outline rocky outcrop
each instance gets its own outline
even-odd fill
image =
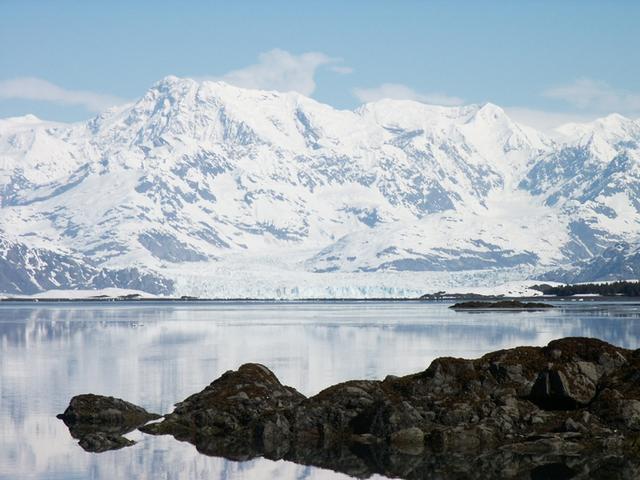
[[[72,436],[78,440],[81,447],[87,451],[96,452],[118,449],[136,443],[123,436],[150,421],[161,417],[156,414],[150,413],[138,406],[117,398],[91,394],[84,394],[73,397],[64,413],[57,416],[67,425]]]
[[[255,456],[255,449],[264,446],[269,449],[280,449],[282,442],[286,442],[291,427],[285,412],[289,414],[305,397],[293,388],[282,385],[274,374],[265,366],[257,364],[244,364],[236,371],[226,372],[202,391],[189,397],[175,406],[175,411],[166,416],[163,422],[149,425],[141,429],[145,433],[160,434],[167,433],[196,444],[200,449],[210,453],[238,459]]]
[[[539,302],[524,302],[513,300],[503,300],[494,302],[480,301],[469,301],[457,303],[449,307],[450,308],[456,310],[468,310],[472,309],[487,310],[501,309],[514,310],[534,310],[551,309],[555,307],[552,305]]]
[[[375,473],[404,478],[446,477],[457,478],[596,478],[603,472],[615,472],[615,478],[635,478],[640,472],[640,352],[619,348],[595,339],[567,338],[551,342],[545,347],[522,347],[494,352],[475,360],[439,357],[423,372],[402,377],[389,376],[382,381],[364,380],[336,384],[309,398],[282,383],[263,365],[248,364],[223,375],[202,391],[182,401],[162,422],[145,425],[139,429],[149,434],[169,434],[192,443],[201,453],[241,460],[261,456],[328,468],[363,478]]]

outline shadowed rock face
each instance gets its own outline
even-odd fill
[[[64,413],[57,416],[67,425],[73,438],[79,439],[80,446],[85,450],[91,452],[100,452],[117,449],[135,444],[136,443],[122,436],[151,420],[161,418],[156,414],[150,413],[142,408],[118,398],[89,394],[84,394],[73,397]]]
[[[640,473],[640,352],[618,348],[596,339],[566,338],[542,347],[522,347],[494,352],[475,360],[438,358],[423,372],[403,377],[389,376],[382,381],[362,380],[336,384],[309,398],[280,383],[273,373],[262,365],[248,364],[226,373],[203,390],[180,403],[162,422],[145,425],[139,429],[150,434],[166,434],[191,442],[202,453],[241,461],[259,456],[327,468],[365,479],[375,473],[404,478],[636,478]]]

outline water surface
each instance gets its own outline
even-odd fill
[[[627,348],[640,348],[640,303],[564,302],[554,311],[520,312],[453,312],[443,303],[386,302],[264,303],[80,303],[0,304],[0,479],[162,479],[349,478],[342,474],[285,462],[260,459],[242,463],[201,455],[189,444],[177,442],[171,437],[154,437],[136,433],[126,435],[140,442],[123,450],[94,454],[83,451],[55,415],[63,411],[73,395],[90,392],[120,397],[160,414],[170,411],[174,403],[201,389],[225,371],[247,362],[264,363],[284,382],[309,396],[336,382],[357,378],[381,379],[388,374],[401,375],[423,370],[438,356],[477,357],[489,351],[521,345],[544,345],[553,339],[568,336],[593,336]]]

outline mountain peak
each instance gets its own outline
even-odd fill
[[[197,80],[187,77],[180,77],[173,75],[168,75],[153,84],[151,88],[162,88],[173,87],[177,85],[189,85],[198,84]]]
[[[505,115],[505,111],[499,106],[493,103],[489,102],[485,102],[484,104],[479,105],[479,107],[478,111],[482,111],[486,113],[491,114]]]
[[[627,117],[623,116],[622,114],[616,113],[614,112],[602,118],[601,120],[607,121],[612,122],[610,121],[623,122],[629,121],[631,120]]]
[[[590,122],[582,123],[571,123],[560,126],[556,130],[567,137],[572,141],[577,141],[584,144],[591,141],[592,137],[597,136],[609,143],[615,143],[628,137],[640,139],[640,125],[631,119],[618,113],[613,113],[604,117],[598,118]]]
[[[188,92],[197,90],[201,84],[197,81],[190,78],[184,78],[171,75],[163,78],[151,86],[151,87],[142,98],[142,100],[149,97],[174,97],[183,95]]]
[[[476,110],[472,117],[470,117],[469,121],[479,120],[493,124],[496,122],[504,122],[513,123],[501,106],[488,102],[487,103],[474,105]]]
[[[205,291],[238,296],[237,286],[216,290],[218,273],[200,278],[201,272],[237,271],[235,265],[246,265],[249,272],[264,268],[268,275],[280,263],[303,283],[315,272],[353,273],[403,270],[412,286],[417,281],[409,272],[541,267],[598,253],[607,245],[599,238],[620,239],[636,234],[640,211],[635,206],[640,176],[629,170],[627,161],[611,161],[621,148],[628,149],[631,161],[639,155],[638,138],[628,135],[633,123],[616,114],[586,127],[621,137],[616,143],[603,140],[604,133],[594,136],[588,151],[550,142],[512,121],[502,108],[492,103],[446,107],[405,100],[379,100],[354,111],[338,110],[298,94],[241,88],[221,82],[168,76],[159,81],[134,103],[109,110],[86,123],[56,129],[32,116],[1,121],[10,126],[0,130],[0,229],[32,249],[44,244],[101,268],[119,269],[137,266],[176,281],[185,295]],[[29,271],[30,256],[20,256],[15,271]],[[39,252],[52,268],[67,259]],[[251,286],[267,289],[251,276]],[[576,229],[568,222],[580,222]]]
[[[21,116],[7,117],[3,119],[0,119],[0,121],[4,122],[7,124],[17,125],[34,124],[38,124],[44,121],[32,114],[28,114]]]
[[[618,129],[622,129],[627,130],[627,129],[637,127],[636,123],[633,120],[618,113],[613,113],[598,119],[594,122],[599,124],[605,128],[614,130]]]
[[[32,114],[26,114],[28,115],[10,117],[4,118],[0,118],[0,128],[5,132],[28,130],[44,126],[49,126],[47,127],[65,125],[57,122],[43,120]]]

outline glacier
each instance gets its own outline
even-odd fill
[[[495,285],[529,279],[586,281],[627,277],[637,272],[622,261],[607,261],[614,251],[635,252],[638,248],[640,196],[640,122],[614,114],[590,123],[564,125],[552,136],[512,121],[501,107],[491,104],[442,107],[412,101],[382,100],[351,110],[339,110],[299,94],[243,89],[228,84],[169,76],[152,86],[138,101],[107,110],[88,121],[70,124],[44,121],[31,115],[0,119],[0,293],[29,294],[55,289],[134,289],[158,295],[189,295],[212,298],[324,298],[416,296],[430,291]]]

